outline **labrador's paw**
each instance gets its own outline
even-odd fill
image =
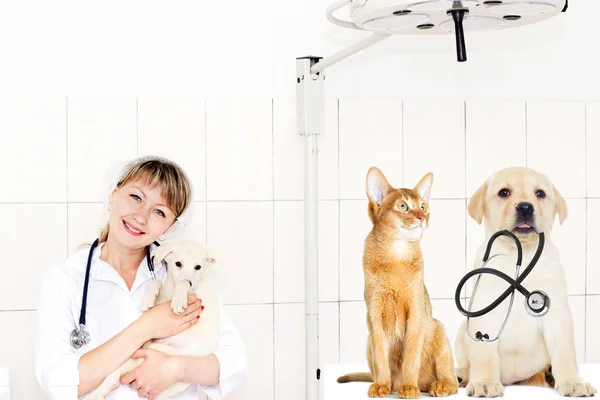
[[[499,397],[503,396],[504,392],[504,387],[501,382],[497,381],[485,381],[481,382],[470,382],[466,387],[466,389],[468,396],[477,397]]]
[[[144,312],[148,310],[154,306],[158,295],[162,286],[162,282],[159,280],[152,280],[148,285],[146,291],[142,300],[140,309]]]
[[[557,382],[556,388],[561,395],[567,397],[587,397],[594,396],[597,392],[595,388],[591,384],[587,383],[580,378]]]

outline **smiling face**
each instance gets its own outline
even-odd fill
[[[488,234],[501,230],[507,230],[515,234],[521,241],[525,242],[535,239],[540,231],[550,233],[557,213],[561,224],[567,216],[567,203],[547,177],[536,171],[526,168],[514,167],[502,170],[496,173],[477,190],[470,200],[468,207],[469,215],[480,224],[483,218]]]
[[[176,216],[163,197],[160,185],[152,186],[140,180],[134,180],[116,189],[110,197],[112,208],[109,223],[110,227],[109,235],[123,247],[134,249],[142,248],[150,244],[167,231],[174,222]]]

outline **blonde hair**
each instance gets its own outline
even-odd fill
[[[123,173],[116,185],[117,189],[131,182],[138,181],[143,183],[153,188],[160,184],[161,190],[161,194],[170,209],[174,211],[176,218],[182,215],[190,203],[192,195],[191,185],[185,173],[181,167],[172,161],[158,157],[147,157],[138,160],[128,166]],[[109,223],[101,230],[99,237],[99,243],[106,242],[109,232]]]

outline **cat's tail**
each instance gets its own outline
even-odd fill
[[[338,383],[357,382],[373,382],[373,378],[371,373],[365,372],[358,372],[356,373],[352,373],[348,374],[338,377],[337,381]]]

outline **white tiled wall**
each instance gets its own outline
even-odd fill
[[[159,154],[179,162],[194,180],[194,219],[185,235],[223,249],[226,259],[222,292],[227,308],[247,343],[251,375],[230,399],[304,399],[304,324],[303,141],[295,132],[294,98],[67,98],[1,99],[0,104],[0,174],[3,184],[0,193],[0,253],[3,257],[0,285],[0,326],[19,326],[19,330],[0,329],[0,361],[11,367],[16,398],[42,399],[34,380],[32,364],[34,319],[40,272],[52,262],[64,259],[82,243],[95,239],[103,211],[101,179],[109,165],[138,155]],[[481,239],[481,228],[466,215],[467,199],[491,172],[510,165],[528,165],[547,173],[567,200],[570,216],[561,227],[557,222],[554,234],[566,266],[579,362],[600,362],[600,324],[594,313],[600,306],[600,260],[594,251],[600,243],[600,110],[600,103],[564,102],[419,101],[347,98],[326,100],[326,133],[320,138],[319,221],[320,362],[363,362],[366,336],[361,246],[370,228],[365,191],[366,170],[373,164],[380,167],[394,186],[413,187],[426,172],[434,172],[431,225],[422,242],[426,263],[425,281],[432,299],[434,316],[444,323],[452,344],[462,317],[453,303],[454,286],[473,262],[473,254]]]

